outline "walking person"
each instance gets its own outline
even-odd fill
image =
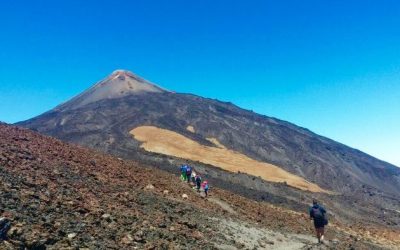
[[[182,181],[186,181],[187,175],[186,176],[187,169],[187,165],[183,164],[185,165],[183,165],[180,167],[181,175],[180,177]]]
[[[195,182],[196,180],[196,188],[199,193],[200,190],[202,179],[200,175],[196,175]]]
[[[317,238],[319,243],[323,242],[324,238],[324,228],[328,223],[326,216],[327,211],[322,206],[318,204],[318,201],[314,199],[312,207],[311,207],[309,212],[310,216],[310,220],[313,220],[313,222],[315,229]]]
[[[208,192],[209,188],[208,181],[204,181],[202,184],[202,188],[205,194],[205,198],[206,197],[208,196]]]
[[[192,169],[191,178],[192,185],[195,185],[196,183],[195,179],[197,174],[196,173],[194,169]]]
[[[192,171],[192,167],[188,165],[187,164],[186,171],[186,179],[188,183],[190,183]]]

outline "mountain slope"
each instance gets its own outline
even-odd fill
[[[57,138],[99,150],[126,159],[133,159],[148,165],[153,165],[164,170],[176,173],[176,166],[185,163],[185,156],[202,176],[210,180],[213,187],[218,187],[258,201],[265,201],[297,211],[305,211],[308,200],[316,197],[329,207],[333,216],[347,223],[362,222],[396,229],[400,227],[400,184],[400,169],[370,156],[290,123],[242,109],[232,104],[188,94],[180,94],[167,91],[132,91],[123,96],[115,95],[82,105],[83,97],[91,99],[93,95],[90,89],[77,97],[44,114],[19,124]],[[175,138],[185,138],[185,142],[212,150],[207,152],[224,152],[223,156],[213,162],[213,155],[199,155],[188,147],[175,152],[169,142]],[[160,129],[178,137],[158,138],[154,135],[149,139],[139,141],[130,132],[147,126]],[[287,175],[277,180],[268,167],[263,171],[257,169],[261,166],[275,166]],[[136,81],[130,75],[135,75],[127,72],[119,84]],[[230,157],[231,153],[240,156],[234,164],[222,160]],[[113,74],[101,82],[105,85],[116,83]],[[297,185],[291,181],[291,176],[299,177],[303,184]],[[146,89],[152,88],[153,84],[143,81]],[[309,187],[316,185],[324,192],[308,192],[319,191]],[[157,146],[156,150],[147,146],[151,144]],[[311,183],[308,187],[304,189],[303,183]],[[182,155],[184,152],[193,153],[190,155]],[[251,159],[244,163],[242,159]]]
[[[398,197],[398,190],[400,186],[400,169],[361,152],[284,121],[256,114],[231,104],[187,94],[172,93],[150,84],[143,80],[144,88],[155,91],[133,91],[121,96],[118,95],[100,99],[94,98],[92,88],[72,100],[42,115],[18,124],[61,139],[95,148],[126,158],[133,158],[141,143],[133,139],[128,131],[144,125],[149,125],[176,132],[205,146],[216,146],[206,138],[214,138],[227,148],[241,153],[255,160],[275,165],[318,185],[322,188],[342,193],[365,192],[372,190],[376,194],[384,192]],[[117,83],[134,81],[132,72],[118,71],[93,87],[99,92],[106,93],[110,89],[102,86],[112,86],[116,77],[123,76]],[[188,127],[192,128],[195,132],[188,131]]]
[[[243,172],[254,176],[258,176],[263,179],[268,181],[281,183],[285,182],[290,186],[303,190],[315,192],[328,192],[316,185],[307,181],[300,177],[290,173],[278,167],[271,164],[259,162],[239,153],[228,149],[215,140],[220,147],[216,147],[204,146],[183,136],[171,131],[150,126],[142,126],[134,129],[130,132],[136,140],[143,142],[142,148],[148,151],[174,156],[216,166],[234,173],[239,172]]]
[[[0,249],[184,249],[188,248],[217,249],[252,249],[257,248],[280,249],[328,249],[316,245],[306,214],[291,211],[265,203],[255,202],[225,191],[213,188],[209,199],[203,199],[186,184],[178,181],[178,177],[135,162],[125,161],[80,147],[67,144],[53,138],[46,137],[28,130],[0,124],[0,216],[6,216],[11,222],[11,229],[8,233],[9,241],[0,241]],[[359,249],[395,249],[400,243],[397,237],[399,231],[389,230],[382,227],[352,224],[352,229],[331,218],[332,229],[327,234],[329,248],[340,249],[348,249],[352,247]],[[188,194],[188,199],[181,199],[183,193]]]

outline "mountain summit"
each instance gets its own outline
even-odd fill
[[[57,107],[58,110],[62,110],[68,107],[68,109],[74,109],[79,108],[91,103],[106,99],[115,99],[134,94],[138,94],[146,92],[159,93],[167,91],[160,87],[136,75],[130,71],[126,70],[115,70],[111,75],[93,85],[93,86],[85,91],[81,94],[75,97],[69,101]]]

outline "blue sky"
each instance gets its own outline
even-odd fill
[[[233,1],[190,1],[186,0],[152,1],[90,1],[25,1],[12,0],[0,2],[0,120],[11,123],[30,118],[48,110],[84,90],[116,69],[128,69],[168,89],[233,102],[242,107],[264,114],[286,120],[400,166],[400,5],[400,1],[318,1]]]

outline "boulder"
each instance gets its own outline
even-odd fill
[[[148,184],[145,188],[147,190],[154,190],[155,188],[152,184]]]

